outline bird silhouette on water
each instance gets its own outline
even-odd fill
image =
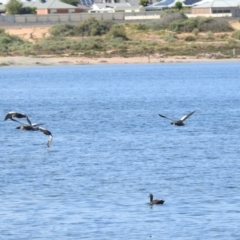
[[[5,121],[9,119],[13,121],[17,122],[21,124],[21,126],[16,127],[16,129],[30,131],[39,131],[49,136],[48,143],[47,141],[47,146],[50,147],[52,142],[53,137],[50,131],[41,127],[38,126],[43,125],[43,123],[37,124],[38,123],[34,123],[32,124],[29,118],[26,114],[15,112],[9,112],[5,117]],[[29,124],[23,123],[13,118],[25,118]]]
[[[163,118],[165,118],[172,121],[171,124],[177,126],[182,126],[186,125],[184,123],[184,121],[192,115],[195,111],[191,112],[190,113],[185,115],[180,119],[179,120],[175,120],[166,116],[159,114],[158,115]]]
[[[151,205],[158,204],[163,204],[165,201],[161,199],[159,199],[153,200],[153,196],[151,193],[149,194],[150,200],[149,204]]]

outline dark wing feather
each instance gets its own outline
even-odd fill
[[[160,117],[168,119],[172,121],[176,121],[173,119],[160,114],[158,114]]]
[[[5,116],[4,121],[5,121],[11,118],[12,116],[13,115],[9,113]]]
[[[27,122],[28,120],[29,125],[33,125],[32,124],[29,118],[27,117],[29,116],[26,116]]]
[[[36,123],[31,124],[32,126],[33,127],[37,127],[41,125],[44,125],[46,123],[38,123],[40,124]]]

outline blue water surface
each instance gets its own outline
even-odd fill
[[[123,239],[144,240],[148,239],[177,240],[213,239],[236,240],[240,239],[239,225],[240,215],[240,150],[239,146],[240,126],[240,62],[219,63],[182,63],[134,65],[97,65],[71,66],[5,67],[0,68],[1,105],[0,166],[0,239],[6,240],[39,239],[49,240],[90,239],[94,240]],[[49,137],[39,132],[32,132],[17,130],[17,122],[3,120],[8,111],[25,112],[33,123],[45,123],[44,127],[53,133],[53,143],[49,149],[46,144]],[[159,117],[158,113],[177,119],[194,110],[197,110],[186,122],[185,127],[176,127],[171,125],[169,120]],[[149,206],[149,193],[166,201],[163,205]]]

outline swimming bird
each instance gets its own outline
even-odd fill
[[[9,119],[13,121],[14,121],[18,122],[22,124],[21,122],[13,118],[26,118],[26,119],[29,124],[29,125],[33,125],[32,124],[27,115],[25,114],[20,113],[16,112],[9,112],[5,117],[4,121],[8,120]]]
[[[48,139],[47,146],[50,147],[51,145],[53,136],[52,136],[51,132],[41,127],[37,127],[37,130],[42,132],[44,134],[49,136],[49,141]]]
[[[158,114],[160,117],[168,119],[172,121],[171,124],[174,125],[178,126],[182,126],[186,125],[184,123],[184,121],[192,115],[195,111],[191,112],[189,114],[185,115],[179,120],[175,120],[173,119],[160,114]]]
[[[153,200],[153,196],[150,192],[149,196],[150,198],[150,203],[148,203],[152,205],[155,204],[163,204],[165,201],[161,199],[159,199]]]

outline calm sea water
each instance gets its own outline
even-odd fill
[[[239,146],[240,126],[240,62],[233,63],[190,63],[134,65],[114,65],[50,67],[8,67],[0,69],[1,102],[0,171],[0,239],[48,239],[66,240],[71,239],[132,239],[142,240],[151,239],[176,240],[215,239],[234,240],[240,239],[239,225],[240,215],[240,150]],[[46,145],[48,137],[39,132],[28,132],[15,129],[18,124],[9,120],[2,121],[8,111],[16,111],[27,113],[32,122],[45,123],[44,127],[53,133],[53,143],[49,149]],[[197,110],[186,122],[185,127],[173,127],[168,120],[159,117],[158,113],[172,117],[179,118],[193,110]],[[166,201],[164,205],[149,207],[149,193]]]

